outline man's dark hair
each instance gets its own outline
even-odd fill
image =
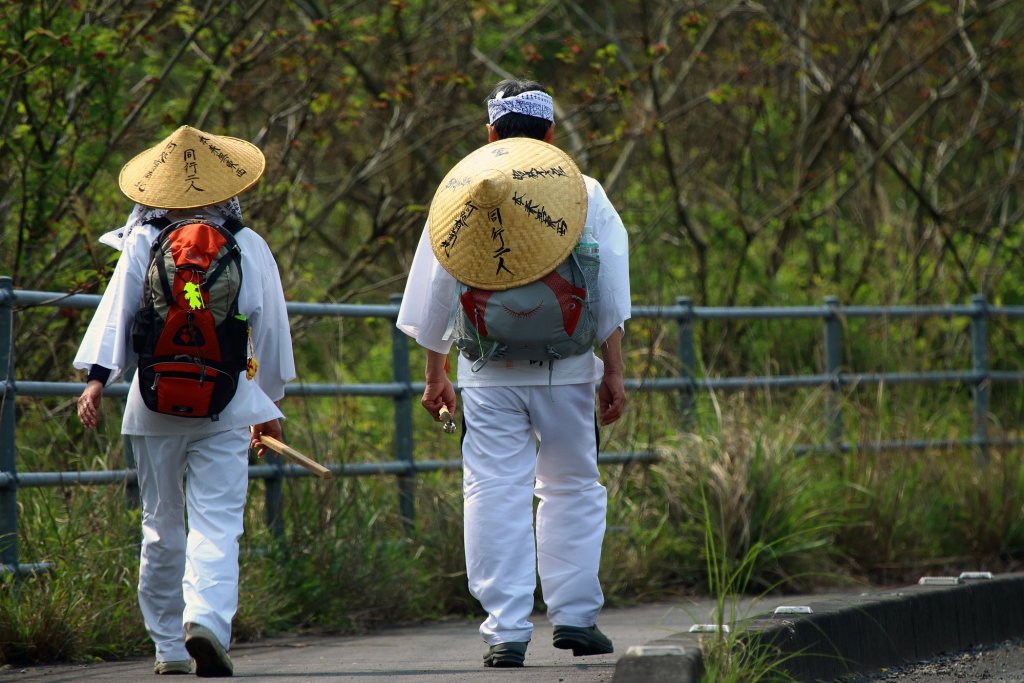
[[[492,124],[497,136],[501,139],[516,137],[527,137],[542,140],[553,122],[539,117],[516,113],[507,113]],[[540,91],[548,94],[544,86],[533,80],[505,79],[498,83],[488,96],[487,100],[495,99],[499,92],[504,97],[514,96],[531,91]]]

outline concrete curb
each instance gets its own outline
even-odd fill
[[[831,595],[799,605],[811,608],[808,614],[765,614],[741,621],[731,629],[739,638],[756,638],[778,649],[777,665],[802,682],[831,681],[845,675],[873,672],[877,669],[1024,636],[1024,572],[983,578],[959,578],[949,585],[915,585],[895,590],[870,593]],[[679,633],[630,650],[617,661],[613,683],[699,683],[704,667],[700,633]]]

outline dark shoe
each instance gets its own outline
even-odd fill
[[[516,668],[523,667],[528,643],[526,642],[505,642],[490,646],[489,650],[483,657],[484,667],[507,668]]]
[[[588,627],[578,627],[563,625],[555,625],[553,632],[553,644],[556,649],[571,649],[574,656],[584,656],[606,654],[614,652],[612,641],[600,631],[596,625]]]
[[[189,622],[184,625],[185,635],[185,647],[195,662],[195,672],[198,677],[231,677],[233,673],[233,664],[227,653],[214,634],[207,628],[198,624]]]

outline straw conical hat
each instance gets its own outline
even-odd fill
[[[471,286],[488,290],[503,290],[537,280],[555,269],[575,247],[583,230],[587,211],[587,194],[584,179],[571,157],[557,147],[535,139],[516,137],[493,142],[474,151],[453,167],[437,189],[430,207],[428,222],[431,246],[440,264],[455,278]]]
[[[123,193],[138,203],[150,207],[168,209],[185,209],[216,204],[242,193],[257,182],[265,168],[265,157],[255,145],[237,138],[209,134],[189,126],[182,126],[163,141],[133,158],[121,169],[119,185]]]

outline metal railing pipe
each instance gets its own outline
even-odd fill
[[[17,389],[14,378],[13,330],[13,281],[11,277],[0,277],[0,376],[3,380],[3,392],[0,396],[0,471],[12,477],[11,485],[0,490],[0,564],[18,567],[18,522],[15,431],[16,427],[15,408]]]
[[[826,296],[824,302],[828,312],[824,319],[824,354],[825,372],[830,378],[829,386],[831,390],[826,401],[827,409],[827,432],[830,444],[837,447],[842,439],[841,395],[842,383],[841,369],[842,335],[842,315],[838,298],[834,296]]]
[[[837,298],[827,297],[821,306],[775,307],[695,307],[689,298],[679,296],[673,306],[633,306],[634,318],[671,319],[679,323],[680,377],[625,380],[627,389],[649,391],[678,391],[683,397],[684,413],[693,412],[697,391],[723,391],[741,389],[830,389],[828,444],[794,447],[797,453],[972,447],[982,461],[990,445],[1021,445],[1022,439],[994,439],[987,433],[991,384],[1024,381],[1024,370],[992,370],[989,358],[988,319],[1024,319],[1024,306],[992,307],[979,295],[968,305],[906,306],[841,306]],[[0,538],[13,541],[0,547],[0,566],[33,567],[17,563],[17,490],[22,487],[125,483],[128,490],[137,482],[129,445],[125,443],[126,469],[101,472],[45,472],[17,473],[15,458],[15,396],[78,396],[85,384],[73,382],[15,381],[12,315],[19,310],[41,306],[68,308],[94,308],[101,299],[98,295],[13,290],[12,278],[0,278],[0,417]],[[839,410],[842,387],[891,384],[958,382],[972,387],[972,437],[958,440],[894,440],[869,443],[843,443]],[[694,338],[694,325],[699,320],[752,320],[820,319],[824,327],[824,356],[820,374],[697,378],[698,352]],[[842,366],[842,325],[850,318],[964,317],[971,319],[971,369],[918,372],[852,372]],[[413,414],[416,396],[423,391],[424,383],[412,380],[409,339],[392,325],[392,382],[365,384],[313,383],[288,385],[285,393],[290,396],[353,396],[389,398],[394,404],[394,460],[389,462],[333,464],[327,466],[338,476],[392,475],[398,478],[400,513],[408,531],[413,529],[415,477],[420,472],[460,469],[461,460],[414,461]],[[268,525],[283,534],[280,506],[281,481],[285,478],[313,476],[298,465],[285,464],[278,456],[269,453],[265,463],[249,467],[249,478],[266,480]],[[387,305],[288,303],[289,315],[382,318],[395,321],[402,297],[394,296]],[[655,451],[600,453],[600,464],[653,462],[659,458]],[[104,390],[107,397],[124,397],[130,384],[120,381]]]
[[[693,324],[693,302],[689,297],[680,297],[675,300],[677,305],[683,312],[678,319],[678,355],[680,362],[680,374],[687,384],[681,391],[682,401],[682,421],[684,430],[692,428],[696,421],[695,409],[696,405],[694,383],[696,371],[696,355],[694,343]]]
[[[23,396],[59,396],[76,397],[80,395],[85,387],[85,382],[60,382],[38,381],[19,381],[17,393]],[[126,382],[116,382],[104,388],[103,397],[127,397],[130,385]]]
[[[415,484],[413,464],[412,403],[411,376],[408,337],[393,324],[391,330],[392,366],[394,383],[403,388],[402,392],[395,395],[394,404],[395,460],[407,466],[406,473],[400,474],[398,479],[400,515],[406,530],[411,532],[414,528],[415,512]],[[389,298],[396,308],[400,305],[402,296],[397,294]]]
[[[989,457],[987,442],[987,425],[989,410],[990,381],[988,375],[989,368],[988,351],[987,304],[983,295],[977,294],[972,299],[972,313],[970,319],[970,330],[972,369],[979,377],[972,386],[973,410],[973,436],[978,445],[975,448],[975,458],[979,465],[987,464]]]
[[[135,469],[123,469],[119,470],[91,471],[37,472],[14,474],[7,471],[0,473],[0,490],[9,489],[15,486],[20,487],[57,487],[79,485],[117,484],[137,481],[137,474]]]
[[[286,304],[288,314],[319,317],[384,318],[394,319],[398,312],[398,307],[394,305],[340,304],[290,302]]]

